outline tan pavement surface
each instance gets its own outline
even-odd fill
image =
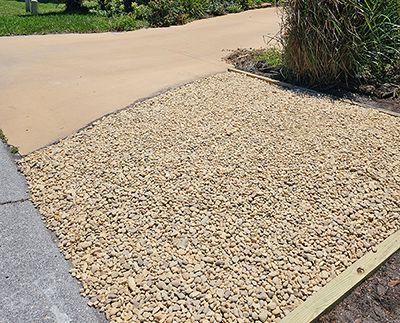
[[[263,35],[273,35],[279,30],[279,17],[275,8],[256,10],[198,21],[182,26],[154,29],[147,29],[122,33],[82,34],[0,37],[0,127],[8,137],[9,143],[18,146],[21,153],[25,154],[42,147],[70,134],[103,115],[120,109],[139,99],[152,95],[166,88],[175,86],[197,78],[226,70],[226,64],[220,59],[225,55],[224,50],[240,47],[259,47],[264,45]]]

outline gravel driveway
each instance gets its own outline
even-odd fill
[[[25,157],[20,165],[30,184],[33,201],[59,238],[60,248],[74,266],[73,273],[83,284],[82,292],[89,297],[92,305],[105,311],[110,321],[184,322],[221,322],[276,321],[400,227],[400,119],[326,98],[291,92],[239,74],[225,73],[194,82],[106,117],[67,139]]]

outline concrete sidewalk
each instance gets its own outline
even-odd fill
[[[99,117],[122,108],[139,99],[150,96],[166,88],[172,87],[208,75],[227,70],[227,64],[220,59],[228,53],[222,51],[242,47],[258,47],[265,46],[263,35],[274,36],[279,29],[280,18],[275,8],[256,10],[196,21],[186,25],[166,28],[152,28],[120,33],[43,35],[30,36],[0,37],[0,126],[11,144],[18,146],[21,153],[26,154],[74,132]]]
[[[77,281],[68,273],[70,266],[60,253],[51,234],[45,227],[39,214],[30,201],[24,178],[19,174],[7,147],[0,141],[0,323],[45,322],[69,323],[76,322],[105,322],[105,318],[99,313],[87,305],[85,300],[79,293],[79,286]]]

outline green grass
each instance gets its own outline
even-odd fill
[[[6,139],[6,138],[1,128],[0,130],[0,141],[4,141],[5,143]]]
[[[11,144],[9,148],[11,153],[15,155],[15,153],[16,155],[19,151],[18,147],[12,145]]]
[[[256,59],[266,62],[269,66],[280,66],[282,63],[282,54],[280,50],[276,48],[268,48],[262,53],[256,56]]]
[[[7,144],[7,139],[2,130],[1,128],[0,130],[0,143],[1,141],[4,142],[7,146],[8,142]],[[18,147],[11,145],[9,145],[10,152],[13,154],[17,154],[19,151]]]
[[[35,16],[25,13],[25,4],[23,1],[9,0],[0,0],[0,36],[37,34],[60,33],[81,33],[132,30],[146,26],[145,22],[135,19],[129,15],[108,17],[87,13],[77,13],[69,14],[64,12],[65,5],[54,2],[39,2],[39,15]]]
[[[25,15],[25,1],[7,0],[0,0],[0,17],[8,16],[8,17],[12,16]],[[62,12],[66,6],[63,4],[58,4],[57,2],[53,2],[41,1],[39,4],[40,9],[40,13],[47,13]]]

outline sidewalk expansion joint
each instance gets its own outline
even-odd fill
[[[12,201],[0,202],[0,206],[5,205],[11,204],[20,203],[24,202],[29,201],[29,198],[23,198],[25,199],[21,199]]]

